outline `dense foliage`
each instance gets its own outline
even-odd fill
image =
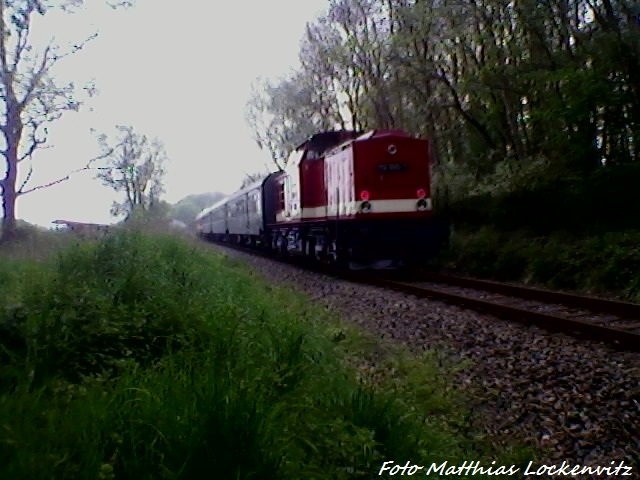
[[[501,232],[517,231],[530,238],[565,230],[569,238],[591,237],[594,245],[604,242],[603,233],[640,228],[640,35],[640,6],[630,0],[471,0],[331,0],[327,13],[308,25],[300,50],[301,67],[289,77],[260,85],[247,107],[258,143],[268,149],[277,161],[284,162],[287,148],[320,129],[349,126],[360,129],[397,128],[432,139],[437,208],[447,213],[456,227],[467,228],[466,238],[479,226],[490,226]],[[605,237],[622,255],[626,250],[624,234]],[[573,244],[565,244],[567,252],[557,257],[569,260]],[[457,262],[469,257],[468,252],[458,252]],[[469,242],[453,242],[461,249]],[[499,249],[494,242],[486,248]]]

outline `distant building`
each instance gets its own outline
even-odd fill
[[[109,232],[110,225],[79,222],[64,220],[56,220],[52,222],[55,226],[56,224],[55,230],[69,230],[83,237],[92,237],[101,236]]]

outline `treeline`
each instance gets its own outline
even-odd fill
[[[535,229],[564,228],[577,231],[587,226],[607,229],[637,227],[640,210],[640,150],[640,5],[632,1],[536,0],[472,0],[465,2],[446,0],[331,0],[327,13],[308,25],[300,49],[300,68],[284,79],[258,83],[246,113],[260,145],[269,150],[276,161],[282,163],[291,147],[315,131],[331,128],[398,128],[433,139],[439,206],[461,223],[492,223],[505,228],[531,227]]]
[[[211,193],[193,194],[182,199],[170,207],[169,212],[169,217],[179,221],[189,226],[192,225],[196,217],[203,209],[209,207],[226,196],[219,192],[209,192]]]

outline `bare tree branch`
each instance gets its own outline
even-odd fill
[[[30,18],[35,9],[39,13],[41,12],[40,5],[36,2],[29,2],[24,10],[19,11],[13,20],[17,28],[18,38],[14,49],[13,62],[14,67],[17,67],[20,63],[23,53],[27,48],[30,31]]]
[[[51,49],[51,45],[48,45],[45,49],[39,67],[34,72],[32,76],[23,98],[18,104],[18,109],[23,110],[26,106],[34,97],[36,89],[51,66],[49,63],[49,53]]]
[[[55,55],[53,58],[54,61],[57,62],[66,57],[78,52],[84,48],[89,42],[97,38],[99,34],[96,32],[88,37],[83,41],[73,46],[71,50],[63,54],[59,55]]]
[[[33,170],[32,165],[30,165],[30,170],[21,186],[16,193],[17,196],[25,195],[32,192],[59,184],[70,179],[71,175],[84,171],[95,170],[108,170],[114,168],[109,166],[101,167],[93,167],[92,164],[97,161],[103,159],[108,158],[120,144],[112,149],[89,160],[85,166],[78,169],[73,170],[63,177],[47,183],[25,190],[24,189],[32,174]]]
[[[19,188],[16,195],[20,195],[23,191],[24,188],[30,179],[33,173],[33,166],[31,163],[29,166],[29,171],[27,175]]]
[[[31,158],[33,154],[39,147],[47,142],[46,134],[49,133],[45,127],[45,137],[41,139],[37,138],[37,130],[39,125],[35,120],[30,120],[29,124],[32,128],[30,139],[30,144],[26,152],[18,158],[18,163],[20,163],[27,158]]]

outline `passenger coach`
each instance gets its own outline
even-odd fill
[[[275,201],[267,202],[265,192],[270,193],[272,198],[275,194],[275,190],[268,188],[267,183],[273,183],[273,177],[281,174],[278,172],[250,185],[218,202],[212,206],[202,211],[196,218],[196,224],[199,233],[209,239],[256,245],[261,243],[265,240],[267,231],[267,220],[275,218]]]

